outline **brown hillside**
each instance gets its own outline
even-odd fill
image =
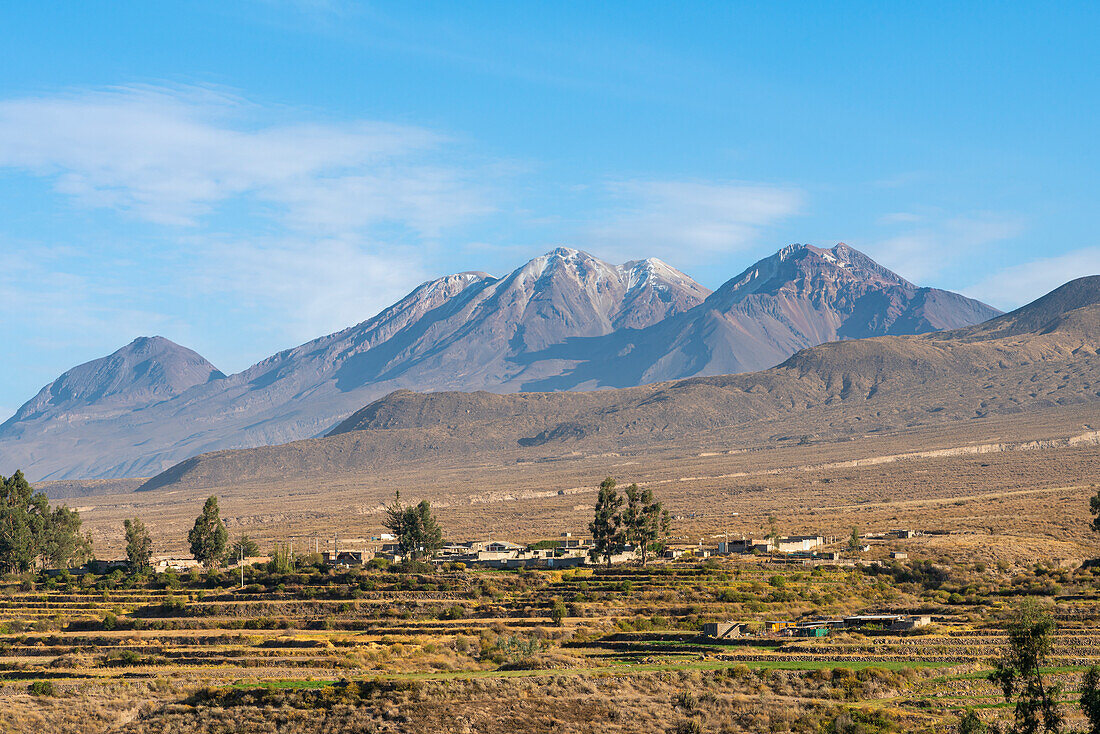
[[[341,477],[426,459],[464,461],[492,456],[499,461],[535,461],[565,455],[586,455],[673,445],[709,445],[719,434],[724,445],[750,447],[782,440],[829,441],[926,426],[1100,402],[1100,275],[1073,281],[1032,304],[979,326],[934,334],[836,342],[804,350],[776,368],[751,374],[696,378],[626,389],[579,393],[415,393],[400,390],[359,410],[327,437],[262,448],[206,454],[180,463],[142,486],[147,490],[179,484],[194,487],[279,478],[307,472]]]

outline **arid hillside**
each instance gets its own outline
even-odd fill
[[[950,425],[960,441],[967,438],[967,424],[986,417],[1021,416],[1060,407],[1095,405],[1100,397],[1100,276],[1075,280],[1023,308],[974,327],[933,334],[835,342],[804,350],[774,369],[749,374],[697,378],[626,389],[579,393],[394,393],[358,411],[325,438],[247,450],[218,452],[192,458],[151,479],[142,489],[210,486],[281,479],[299,473],[328,477],[352,477],[414,462],[537,461],[559,457],[631,452],[663,447],[745,449],[778,443],[843,441],[925,427]]]

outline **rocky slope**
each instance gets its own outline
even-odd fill
[[[944,332],[832,342],[800,351],[781,365],[761,372],[696,378],[616,390],[512,394],[398,391],[359,410],[324,438],[241,451],[227,451],[191,458],[149,481],[144,488],[150,490],[171,486],[213,486],[239,482],[275,480],[291,471],[328,476],[351,475],[424,459],[523,461],[606,452],[643,451],[648,447],[718,443],[728,448],[794,440],[837,440],[998,415],[1020,415],[1065,407],[1100,404],[1100,275],[1070,282],[1032,304],[979,325]]]
[[[917,287],[850,247],[840,244],[828,250],[806,245],[791,245],[760,261],[719,288],[700,305],[637,332],[621,331],[598,339],[573,339],[525,358],[535,365],[541,360],[574,361],[574,366],[548,379],[525,383],[524,390],[555,390],[606,386],[621,387],[697,375],[729,374],[764,369],[779,363],[798,350],[827,342],[887,335],[918,334],[980,323],[1001,313],[989,306],[948,291]]]

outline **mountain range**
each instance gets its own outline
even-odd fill
[[[422,284],[400,301],[369,320],[270,357],[237,374],[224,375],[201,356],[162,337],[142,337],[110,355],[69,370],[47,386],[0,427],[0,474],[20,468],[35,479],[149,476],[192,456],[211,451],[278,444],[323,435],[368,403],[395,390],[520,392],[624,387],[693,376],[743,372],[771,367],[803,348],[835,340],[922,333],[977,324],[1000,313],[984,304],[947,291],[917,287],[842,243],[830,249],[794,244],[753,265],[712,292],[656,258],[612,265],[575,249],[558,248],[499,279],[482,272],[459,273]]]
[[[187,459],[146,482],[140,489],[258,486],[302,475],[343,484],[432,461],[437,468],[500,466],[552,462],[597,457],[618,466],[644,464],[651,452],[673,448],[676,455],[699,456],[756,451],[779,446],[841,443],[860,439],[900,437],[900,448],[915,431],[938,429],[942,439],[966,448],[975,426],[1005,418],[1037,447],[1049,436],[1049,426],[1074,424],[1077,435],[1050,444],[1070,446],[1100,442],[1100,425],[1089,421],[1100,401],[1100,275],[1074,280],[1027,306],[978,325],[942,332],[832,342],[802,350],[774,368],[752,373],[698,377],[621,389],[543,393],[433,392],[397,391],[364,407],[323,437],[281,445],[211,453]]]

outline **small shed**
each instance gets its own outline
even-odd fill
[[[804,627],[796,629],[796,635],[800,637],[819,638],[825,637],[829,633],[829,628],[825,626],[816,626],[812,627]]]
[[[703,631],[706,636],[716,639],[724,639],[740,637],[743,633],[743,624],[732,622],[726,622],[719,622],[705,623],[703,627]]]

